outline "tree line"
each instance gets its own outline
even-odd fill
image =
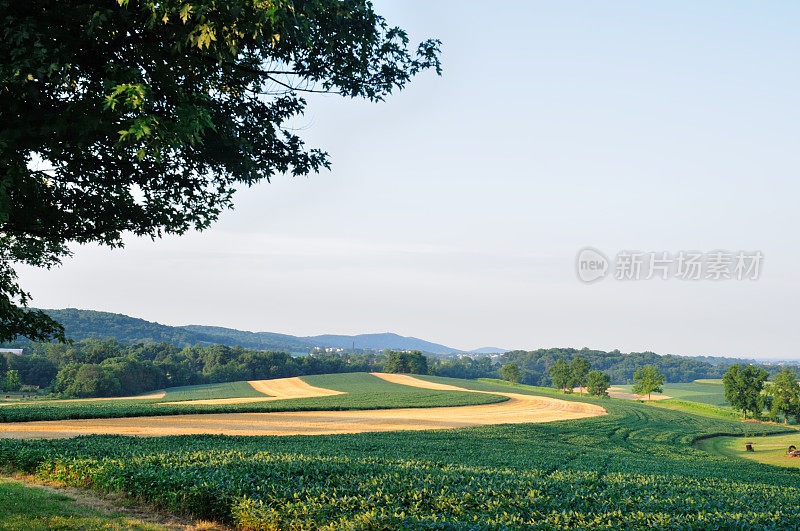
[[[667,381],[675,383],[689,383],[697,379],[717,379],[722,378],[728,367],[739,360],[720,358],[704,358],[700,360],[692,358],[672,355],[661,355],[651,352],[639,352],[623,353],[618,350],[606,351],[588,349],[560,348],[549,348],[530,351],[517,350],[503,354],[499,361],[501,365],[516,364],[521,372],[520,383],[537,386],[550,386],[553,382],[549,369],[559,358],[568,363],[579,357],[584,359],[595,369],[606,373],[615,384],[632,384],[637,371],[646,366],[651,365],[664,375]],[[780,368],[775,366],[759,365],[770,374],[776,373]]]
[[[766,385],[771,370],[776,373],[778,368],[748,364],[735,364],[729,367],[691,360],[675,360],[670,356],[607,353],[585,349],[546,349],[508,352],[498,359],[486,357],[434,358],[417,351],[351,352],[317,353],[295,357],[283,352],[259,351],[221,345],[180,348],[169,343],[123,344],[111,339],[86,339],[75,343],[26,343],[24,356],[7,353],[0,357],[0,390],[13,391],[26,386],[37,387],[65,397],[116,396],[131,395],[165,387],[343,372],[406,372],[468,379],[485,378],[502,378],[513,382],[554,387],[568,392],[575,388],[595,396],[605,396],[611,383],[635,383],[634,393],[644,395],[659,391],[665,380],[679,382],[692,377],[712,377],[722,372],[728,402],[746,415],[760,417],[766,409],[771,417],[800,417],[800,390],[793,367],[785,368],[775,375],[772,384]],[[688,367],[709,366],[703,371],[693,369],[687,373],[679,373],[686,362]],[[655,359],[657,363],[643,363],[633,368],[633,363],[641,359]],[[669,374],[683,374],[684,378],[673,379]]]
[[[6,354],[0,358],[0,375],[12,370],[18,375],[23,385],[34,386],[65,397],[89,397],[133,395],[167,387],[257,379],[265,379],[315,374],[384,370],[383,363],[388,354],[338,354],[324,353],[295,357],[282,352],[264,352],[220,345],[179,348],[167,343],[124,345],[114,340],[87,339],[73,344],[57,343],[32,343],[25,347],[28,353],[22,355]]]
[[[292,356],[283,352],[257,351],[221,345],[179,348],[169,343],[125,345],[111,339],[86,339],[75,343],[32,343],[25,346],[28,353],[21,355],[7,353],[0,357],[0,391],[18,391],[24,386],[31,386],[64,397],[106,397],[134,395],[168,387],[247,380],[280,378],[314,374],[353,372],[392,372],[428,374],[436,364],[429,365],[429,359],[419,351],[409,352],[386,351],[375,353],[333,353],[319,352],[303,356]]]
[[[796,422],[800,422],[800,384],[798,383],[796,369],[789,367],[785,367],[773,376],[772,381],[768,381],[770,374],[762,368],[751,364],[734,364],[728,368],[723,378],[725,397],[732,408],[742,412],[744,418],[762,419],[765,415],[772,421],[781,420],[787,422],[793,416]]]
[[[553,387],[565,393],[573,393],[576,387],[581,395],[585,391],[589,396],[602,397],[608,397],[608,390],[611,384],[610,376],[605,372],[598,370],[591,370],[592,366],[585,358],[577,357],[568,362],[561,358],[556,359],[554,363],[548,369]],[[642,396],[647,395],[649,401],[651,393],[656,392],[660,393],[666,377],[657,370],[652,364],[638,369],[634,375],[635,384],[633,388],[633,393]],[[515,362],[502,366],[500,371],[502,378],[512,383],[519,383],[523,373]]]

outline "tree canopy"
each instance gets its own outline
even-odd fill
[[[512,383],[518,383],[521,378],[521,371],[517,365],[512,363],[513,364],[508,364],[501,367],[501,375],[503,379]]]
[[[608,396],[608,389],[610,386],[610,379],[608,375],[601,371],[595,370],[588,373],[586,377],[588,394],[592,396],[604,397]]]
[[[785,368],[774,376],[772,383],[765,390],[772,399],[770,414],[773,418],[777,418],[778,414],[782,414],[786,423],[790,415],[800,419],[800,385],[798,383],[795,371],[791,369]]]
[[[642,396],[647,394],[649,402],[651,393],[659,393],[663,392],[663,385],[665,381],[665,376],[659,372],[657,368],[652,365],[648,365],[637,370],[634,376],[635,384],[632,389],[632,393]]]
[[[93,242],[113,247],[122,246],[124,233],[154,238],[208,227],[231,203],[236,186],[248,186],[277,174],[305,175],[330,166],[326,152],[306,147],[289,123],[306,109],[304,94],[319,92],[377,101],[404,87],[415,74],[427,69],[440,70],[438,40],[427,40],[413,48],[404,30],[389,25],[366,0],[226,0],[189,0],[185,1],[125,0],[100,2],[85,0],[0,0],[0,16],[4,28],[0,42],[0,239],[0,342],[23,336],[34,339],[63,338],[63,329],[45,314],[26,308],[30,297],[18,284],[13,263],[52,268],[70,253],[69,244]]]
[[[565,392],[571,391],[572,383],[572,376],[569,364],[566,363],[563,359],[559,358],[550,366],[548,370],[550,374],[553,386]]]
[[[587,384],[587,376],[591,368],[591,366],[585,358],[581,357],[575,357],[570,364],[570,369],[572,381],[572,385],[577,385],[579,388],[579,392],[582,396],[583,389]]]
[[[384,352],[387,356],[383,366],[384,372],[393,373],[428,374],[429,370],[427,357],[423,355],[420,351],[414,351],[408,352],[388,350]]]
[[[764,398],[762,391],[769,374],[763,369],[750,364],[745,365],[735,364],[728,369],[723,378],[725,397],[729,404],[735,409],[743,412],[743,416],[747,419],[747,413],[751,412],[754,418],[760,418],[764,408]]]
[[[14,392],[20,390],[22,386],[22,380],[17,370],[9,370],[6,371],[4,380],[0,386],[3,391],[10,391]]]

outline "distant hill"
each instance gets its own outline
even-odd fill
[[[70,309],[52,310],[42,310],[65,326],[67,338],[78,340],[89,338],[113,338],[123,343],[155,343],[166,342],[182,347],[198,344],[215,342],[212,336],[185,328],[168,326],[120,314],[88,310]]]
[[[212,338],[214,344],[222,344],[231,346],[240,345],[246,348],[261,350],[285,350],[290,352],[311,350],[315,346],[329,346],[327,345],[315,345],[295,336],[268,332],[252,332],[220,327],[196,325],[187,325],[174,328],[195,333],[207,338]]]
[[[370,350],[418,350],[431,354],[443,355],[456,354],[480,354],[501,353],[506,351],[490,347],[467,352],[413,337],[407,337],[392,333],[349,335],[321,335],[304,337],[268,332],[251,332],[221,327],[197,325],[169,326],[121,314],[89,310],[69,309],[51,310],[43,310],[65,326],[67,337],[76,340],[91,338],[113,338],[123,343],[154,343],[167,342],[180,347],[215,344],[233,346],[240,345],[245,348],[261,350],[276,350],[292,352],[308,352],[316,347],[327,348],[352,348]]]

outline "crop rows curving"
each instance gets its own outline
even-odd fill
[[[539,526],[547,528],[795,528],[800,526],[800,473],[709,454],[691,445],[696,438],[721,433],[752,435],[780,431],[780,427],[718,420],[632,403],[605,401],[609,416],[545,424],[497,426],[424,432],[404,432],[312,437],[242,437],[196,436],[160,438],[89,437],[60,441],[0,441],[0,463],[8,467],[71,484],[124,493],[171,509],[246,527],[267,529],[368,528],[500,529]]]

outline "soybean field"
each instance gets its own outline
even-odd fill
[[[564,398],[600,403],[609,411],[607,416],[539,424],[524,424],[431,431],[374,433],[329,436],[255,437],[196,436],[148,438],[96,436],[54,441],[0,441],[0,465],[66,483],[139,498],[170,510],[252,529],[319,529],[414,528],[456,529],[589,528],[704,528],[775,529],[800,527],[800,474],[797,470],[772,467],[748,460],[706,452],[693,443],[713,435],[757,435],[787,431],[786,427],[699,416],[622,400],[595,400],[568,396]],[[484,390],[510,388],[483,382],[437,379]],[[517,385],[519,392],[537,393]]]

